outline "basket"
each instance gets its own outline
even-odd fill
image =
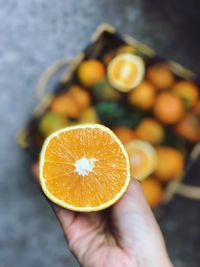
[[[125,45],[128,45],[135,48],[137,52],[145,61],[148,66],[157,62],[161,62],[167,64],[172,72],[176,77],[178,79],[190,80],[198,85],[198,77],[192,72],[173,61],[167,60],[157,55],[152,49],[129,36],[125,36],[123,37],[117,33],[115,28],[108,24],[101,24],[92,36],[91,41],[87,48],[75,58],[71,60],[64,58],[58,61],[45,70],[39,79],[36,89],[39,100],[39,103],[25,128],[21,130],[17,137],[17,141],[22,148],[27,151],[30,156],[32,163],[37,162],[42,142],[45,140],[40,135],[38,131],[38,124],[41,118],[49,108],[49,104],[54,96],[63,92],[69,88],[72,84],[77,83],[76,70],[80,63],[84,60],[94,58],[102,61],[102,56],[113,50]],[[186,175],[198,158],[200,154],[200,143],[191,143],[184,139],[184,147],[187,157],[184,172],[181,176],[169,183],[165,188],[165,196],[163,201],[166,202],[171,201],[175,193],[185,197],[200,200],[200,186],[186,184],[185,177]],[[64,73],[60,74],[60,77],[56,87],[53,92],[46,92],[50,79],[60,72],[62,69]]]

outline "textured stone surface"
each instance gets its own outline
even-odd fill
[[[0,0],[0,98],[1,102],[0,109],[0,119],[1,125],[0,138],[0,263],[2,267],[20,266],[39,267],[51,267],[78,266],[72,256],[67,250],[61,230],[50,209],[40,193],[36,185],[32,182],[26,156],[16,143],[15,138],[17,131],[24,125],[37,102],[35,91],[35,84],[39,75],[43,69],[56,60],[64,56],[72,57],[82,50],[88,42],[91,34],[100,23],[106,21],[112,23],[122,32],[130,34],[156,49],[159,53],[177,61],[194,70],[199,72],[200,64],[200,56],[199,52],[200,42],[200,18],[199,14],[200,6],[199,1],[175,1],[103,0],[99,1],[89,0],[76,1],[72,0]],[[200,260],[199,249],[200,245],[199,214],[200,203],[183,199],[177,197],[170,205],[159,208],[157,215],[167,240],[167,244],[172,258],[177,267],[198,267]],[[197,172],[194,171],[191,175],[195,176]]]

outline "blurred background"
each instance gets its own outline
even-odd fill
[[[0,120],[1,124],[0,137],[0,261],[1,267],[22,266],[36,267],[37,266],[50,267],[79,266],[66,247],[62,232],[51,210],[32,179],[28,157],[16,143],[16,134],[26,123],[37,103],[35,86],[39,76],[44,69],[62,57],[72,58],[85,48],[89,41],[91,35],[100,23],[108,22],[114,25],[121,33],[131,35],[153,48],[160,54],[176,61],[198,73],[200,68],[200,2],[196,0],[186,1],[170,0],[165,2],[157,0],[103,0],[99,1],[89,0],[76,1],[70,0],[55,1],[51,0],[0,0],[0,85],[1,91]],[[160,206],[154,210],[166,239],[168,249],[173,262],[176,267],[198,267],[200,263],[199,249],[200,245],[200,202],[176,196],[169,204]],[[199,178],[199,160],[188,174],[188,176]]]

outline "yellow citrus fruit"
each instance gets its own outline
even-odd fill
[[[157,97],[155,101],[154,108],[153,107],[154,115],[162,122],[168,124],[173,124],[180,120],[183,116],[185,111],[184,108],[184,106],[180,98],[173,94],[168,92],[164,92],[157,96]]]
[[[151,84],[147,81],[143,81],[140,85],[130,92],[128,96],[128,101],[129,99],[130,104],[141,109],[142,110],[147,110],[151,109],[154,103],[155,99],[155,89],[152,84]]]
[[[76,103],[80,108],[82,110],[86,108],[90,105],[91,101],[91,98],[89,92],[88,93],[85,89],[84,91],[80,86],[75,85],[75,86],[70,87],[68,91],[68,94],[73,98]]]
[[[122,92],[128,92],[138,85],[142,80],[144,75],[145,68],[144,63],[141,57],[127,53],[125,53],[117,56],[113,58],[111,62],[109,63],[107,72],[108,78],[109,81],[112,86]]]
[[[133,129],[126,127],[117,127],[113,129],[114,133],[116,134],[123,144],[125,144],[129,142],[135,138],[135,134],[133,130]]]
[[[157,157],[157,166],[155,172],[156,176],[162,181],[167,182],[171,180],[176,179],[182,173],[184,165],[184,158],[182,153],[178,150],[174,148],[166,146],[161,146],[156,149]]]
[[[141,184],[145,197],[151,208],[153,208],[160,204],[161,203],[163,198],[164,192],[163,188],[161,184],[157,179],[153,177],[150,177],[145,180],[141,182]]]
[[[152,173],[155,169],[156,167],[157,159],[155,150],[153,146],[147,142],[137,139],[134,140],[126,144],[125,147],[129,157],[131,169],[131,175],[135,177],[139,180],[142,180]]]
[[[148,68],[147,73],[147,78],[157,89],[162,90],[171,88],[174,82],[174,76],[167,65],[166,64],[158,63]]]
[[[99,123],[99,119],[97,115],[96,110],[95,111],[94,107],[91,106],[87,108],[81,113],[81,116],[79,122],[82,123]]]
[[[120,46],[117,50],[117,54],[128,53],[132,54],[133,53],[135,52],[136,48],[132,47],[134,46],[128,45],[122,45],[124,46]]]
[[[64,208],[75,211],[90,212],[104,209],[114,204],[125,192],[129,184],[131,178],[130,173],[130,169],[128,156],[121,142],[111,130],[104,126],[96,124],[80,125],[63,129],[49,136],[44,143],[41,151],[39,169],[40,184],[45,194],[51,201]]]
[[[96,83],[102,79],[105,75],[105,68],[103,64],[100,61],[92,59],[92,60],[83,61],[79,66],[78,69],[77,73],[79,80],[84,86],[89,87],[93,86]]]
[[[66,117],[75,118],[75,119],[80,117],[81,110],[74,99],[67,93],[60,95],[54,97],[50,105],[50,107],[51,111],[52,111]]]
[[[135,131],[137,138],[144,140],[153,144],[157,144],[163,141],[163,140],[165,136],[164,130],[161,124],[155,120],[150,118],[148,119],[144,119]]]
[[[39,122],[39,130],[42,134],[45,138],[46,137],[56,131],[60,129],[68,126],[69,124],[68,120],[64,117],[56,113],[48,111],[48,112],[43,115]]]
[[[183,118],[175,127],[175,132],[181,136],[192,142],[196,142],[200,141],[200,121],[198,118],[198,117],[191,113],[187,113]]]
[[[191,107],[195,104],[198,99],[199,94],[198,91],[198,87],[193,83],[189,81],[180,81],[175,84],[174,85],[172,91],[175,94],[183,100],[186,106],[186,107],[190,108]]]

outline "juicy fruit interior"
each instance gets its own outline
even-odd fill
[[[115,197],[124,186],[127,176],[127,164],[125,156],[121,148],[111,135],[106,132],[99,129],[93,129],[89,128],[85,129],[81,129],[71,130],[61,133],[51,139],[47,147],[44,157],[43,175],[47,189],[54,197],[68,204],[78,207],[95,207],[107,202]]]
[[[121,80],[124,85],[130,86],[130,83],[136,78],[138,71],[138,69],[135,63],[134,65],[132,62],[128,62],[124,60],[121,60],[117,62],[115,68],[114,68],[112,73],[113,77],[113,79],[120,80]]]

